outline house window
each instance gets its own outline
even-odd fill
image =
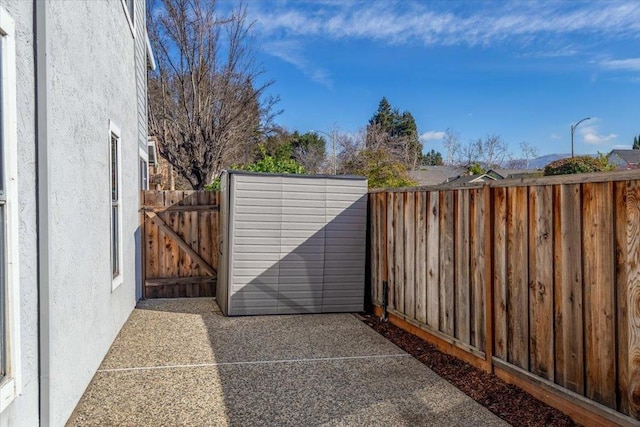
[[[145,149],[139,149],[139,186],[140,190],[145,191],[149,189],[148,175],[149,175],[148,155]]]
[[[115,289],[122,281],[122,229],[121,184],[121,141],[119,129],[111,123],[109,136],[110,144],[110,168],[111,190],[111,247],[112,289]]]
[[[0,413],[20,391],[19,318],[20,309],[19,302],[18,237],[17,142],[16,62],[15,47],[15,24],[5,9],[0,6]]]
[[[140,189],[144,191],[145,191],[149,189],[148,180],[148,167],[147,162],[143,159],[141,158],[139,164],[140,162],[140,174],[139,181]]]

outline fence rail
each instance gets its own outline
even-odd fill
[[[603,182],[603,175],[588,176],[585,183],[576,182],[576,178],[524,181],[508,187],[505,182],[470,188],[373,192],[369,194],[372,292],[375,305],[386,307],[395,319],[420,330],[441,347],[488,371],[494,371],[508,380],[516,379],[543,397],[551,390],[581,410],[586,406],[604,421],[630,422],[640,416],[640,175],[617,175]],[[383,286],[388,286],[388,299],[383,301]]]

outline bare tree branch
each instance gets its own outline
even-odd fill
[[[150,41],[156,54],[157,70],[149,74],[149,129],[159,140],[159,152],[194,189],[200,189],[210,182],[224,167],[240,161],[249,144],[256,145],[269,128],[275,113],[273,109],[278,99],[267,95],[266,91],[274,82],[264,78],[264,69],[257,65],[251,34],[252,24],[247,22],[247,10],[241,2],[228,18],[217,14],[215,0],[158,0],[148,6],[148,25]]]

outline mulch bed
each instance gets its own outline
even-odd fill
[[[365,315],[362,320],[383,336],[408,353],[502,419],[515,426],[580,426],[566,415],[558,410],[547,405],[515,386],[508,384],[496,376],[485,372],[438,350],[434,346],[419,338],[387,322],[383,322],[375,316]]]

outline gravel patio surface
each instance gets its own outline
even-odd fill
[[[334,314],[227,318],[221,315],[213,298],[141,301],[119,334],[67,425],[72,426],[206,425],[224,426],[377,425],[382,426],[447,425],[477,425],[500,426],[508,424],[350,314]]]

